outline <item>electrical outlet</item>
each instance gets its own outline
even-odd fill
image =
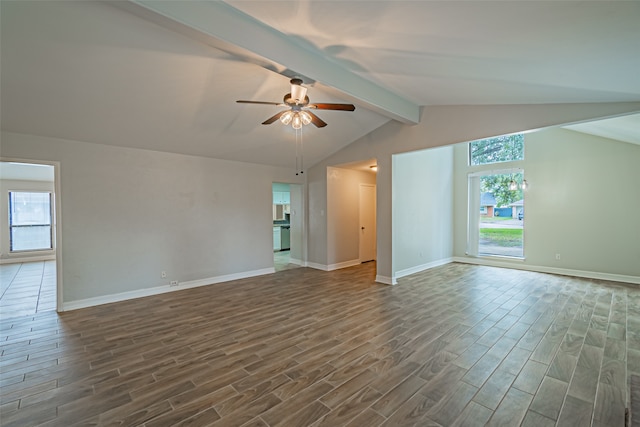
[[[170,284],[170,286],[178,286],[178,281],[171,281]]]
[[[162,271],[161,274],[161,278],[166,278],[167,276],[166,272],[164,271]]]
[[[556,260],[560,260],[561,259],[561,255],[558,253],[556,253],[555,258]]]

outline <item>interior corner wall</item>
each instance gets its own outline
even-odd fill
[[[360,211],[359,198],[360,184],[376,185],[376,177],[374,173],[333,167],[329,167],[327,173],[327,266],[331,267],[336,265],[359,262],[360,221],[359,216]]]
[[[71,141],[60,139],[2,132],[2,154],[7,157],[60,162],[63,277],[64,304],[80,301],[97,301],[113,295],[142,295],[145,291],[169,288],[169,281],[206,284],[232,277],[244,277],[273,271],[272,215],[272,182],[290,181],[292,173],[287,169],[199,157]],[[167,277],[161,278],[161,271],[166,271]]]
[[[393,267],[394,277],[401,277],[443,263],[450,262],[453,252],[453,147],[443,147],[395,155],[393,157]]]
[[[525,134],[525,157],[516,167],[522,167],[529,186],[524,199],[524,260],[511,262],[516,266],[533,266],[567,271],[602,273],[640,279],[640,222],[636,220],[640,211],[640,192],[637,187],[640,182],[640,145],[616,141],[559,128],[555,128]],[[466,143],[455,146],[455,233],[454,256],[465,258],[467,219],[467,173],[471,170],[467,160],[468,152]],[[556,254],[560,254],[560,260],[556,260]]]
[[[55,259],[55,250],[31,251],[21,252],[12,254],[10,251],[9,208],[8,197],[10,191],[45,191],[50,192],[55,196],[54,182],[38,181],[12,180],[0,180],[0,260],[7,263],[12,261],[23,262],[31,258],[41,259],[44,257],[51,259]]]

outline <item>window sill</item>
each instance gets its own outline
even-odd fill
[[[478,254],[477,258],[494,259],[504,261],[504,260],[511,261],[524,261],[525,257],[514,256],[502,255],[480,254]]]
[[[519,262],[523,262],[527,259],[524,257],[509,256],[501,255],[483,254],[479,254],[475,256],[465,253],[465,255],[469,257],[485,259],[492,260],[503,260]]]

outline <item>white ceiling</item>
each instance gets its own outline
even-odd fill
[[[615,140],[627,142],[636,144],[640,144],[640,114],[629,115],[607,119],[589,122],[566,126],[565,128],[572,130]]]
[[[295,163],[294,132],[278,123],[266,127],[259,124],[280,110],[275,106],[235,104],[238,99],[280,101],[289,88],[288,79],[295,75],[304,78],[312,102],[354,102],[356,112],[318,111],[318,115],[329,124],[325,129],[303,128],[305,164],[311,165],[392,119],[413,123],[421,105],[509,104],[640,101],[640,2],[608,1],[299,1],[159,2],[140,0],[129,2],[51,2],[0,2],[2,130],[83,141],[290,167]]]

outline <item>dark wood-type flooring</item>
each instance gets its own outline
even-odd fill
[[[375,265],[371,263],[330,273],[304,268],[263,276],[58,314],[54,311],[1,320],[0,425],[5,426],[288,426],[520,426],[624,426],[629,377],[640,372],[640,288],[608,282],[454,263],[401,279],[396,287],[374,284]]]

